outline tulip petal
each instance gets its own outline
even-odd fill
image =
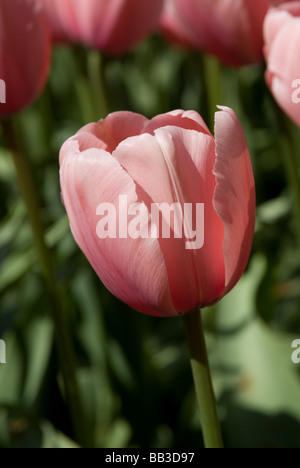
[[[108,148],[109,149],[107,144],[102,140],[97,137],[94,132],[93,132],[89,130],[91,129],[87,128],[86,129],[82,129],[74,138],[74,139],[78,145],[79,151],[82,152],[89,149],[94,148],[103,149],[101,150],[108,151]]]
[[[287,12],[280,10],[271,10],[266,19],[265,32],[266,39],[268,40],[266,48],[266,56],[268,64],[268,69],[266,75],[266,81],[278,103],[296,124],[300,125],[299,101],[293,102],[293,86],[294,82],[300,79],[300,71],[299,60],[295,59],[299,54],[300,28],[300,17],[295,18]],[[297,1],[298,9],[298,13],[300,16],[300,8]]]
[[[215,179],[212,172],[215,160],[214,141],[212,137],[192,130],[181,129],[176,127],[166,127],[155,131],[155,137],[146,134],[139,137],[129,139],[125,142],[121,143],[113,155],[130,175],[136,183],[139,196],[150,210],[151,203],[166,203],[170,205],[177,202],[184,208],[184,203],[192,203],[194,207],[198,203],[204,203],[205,215],[205,242],[203,248],[198,250],[187,250],[186,245],[187,240],[184,236],[180,238],[159,239],[167,269],[172,299],[177,311],[186,312],[195,308],[199,305],[203,306],[215,301],[223,293],[225,280],[223,253],[222,246],[224,229],[221,221],[213,209],[212,202],[215,186]]]
[[[59,162],[60,166],[62,165],[65,158],[71,154],[73,155],[78,154],[80,153],[78,139],[77,141],[76,136],[74,136],[65,141],[60,150],[59,157]]]
[[[111,114],[105,119],[98,122],[89,124],[82,128],[77,134],[78,139],[84,147],[89,148],[82,139],[82,133],[89,133],[91,134],[100,140],[99,146],[111,153],[113,152],[120,143],[130,137],[140,135],[149,121],[146,117],[136,113],[124,111],[120,111]]]
[[[171,112],[154,117],[145,127],[143,133],[149,133],[153,135],[155,130],[163,127],[170,126],[174,126],[191,130],[195,130],[197,131],[212,136],[206,124],[201,116],[197,112],[191,111],[176,110]]]
[[[56,42],[61,43],[69,42],[71,38],[65,25],[66,19],[70,17],[70,6],[66,0],[35,0],[36,2],[41,3],[45,15],[51,32],[52,41]]]
[[[247,17],[248,27],[246,31],[248,30],[248,34],[249,40],[245,43],[249,42],[248,47],[249,48],[248,53],[249,58],[252,57],[252,61],[255,62],[263,59],[263,26],[266,15],[269,7],[268,0],[248,1],[246,0],[245,5],[247,12]],[[241,29],[240,32],[240,38],[237,37],[241,44],[246,45],[243,41],[245,37],[245,30]],[[238,47],[238,41],[235,46]],[[238,22],[238,16],[237,18],[237,24]]]
[[[267,48],[269,47],[275,38],[281,28],[290,16],[287,11],[277,9],[276,11],[271,9],[269,14],[267,14],[264,23],[264,37]]]
[[[185,47],[194,48],[195,46],[196,40],[192,33],[190,29],[182,20],[176,8],[173,0],[165,0],[164,9],[160,21],[160,25],[162,30],[170,41],[175,41],[179,45]]]
[[[0,3],[0,79],[6,83],[6,102],[0,104],[0,115],[4,116],[13,114],[20,111],[33,102],[44,87],[48,74],[50,63],[51,46],[50,37],[50,31],[42,14],[40,6],[36,4],[34,0],[2,0]]]
[[[166,0],[165,13],[162,17],[162,27],[166,29],[167,36],[174,37],[177,42],[189,46],[190,44],[218,57],[223,62],[231,66],[239,66],[261,61],[263,57],[263,38],[262,32],[263,20],[268,10],[269,4],[267,0],[171,0]]]
[[[217,183],[213,202],[216,210],[224,224],[225,230],[224,241],[225,279],[226,283],[225,294],[233,288],[243,273],[248,261],[251,249],[255,224],[255,186],[250,157],[245,137],[241,126],[234,112],[230,108],[220,107],[221,111],[216,113],[215,120],[216,160],[214,171]]]
[[[118,53],[127,51],[141,39],[145,37],[157,28],[163,5],[163,0],[143,0],[143,2],[136,0],[129,1],[119,0],[121,6],[117,15],[115,15],[115,22],[108,36],[108,49],[113,53]]]
[[[138,311],[152,315],[165,316],[176,315],[170,296],[167,274],[163,257],[157,239],[149,239],[113,238],[100,239],[97,234],[97,227],[99,220],[97,213],[98,206],[103,203],[109,203],[116,207],[117,222],[119,218],[119,194],[128,195],[128,205],[139,202],[136,192],[135,184],[130,177],[121,167],[118,162],[105,151],[97,149],[91,149],[75,156],[73,151],[64,157],[61,169],[61,180],[62,194],[73,234],[76,241],[107,288],[120,299]]]
[[[164,0],[132,0],[128,1],[120,0],[109,1],[89,0],[89,2],[81,0],[64,0],[70,13],[65,18],[65,28],[74,40],[79,40],[88,45],[107,52],[116,53],[126,52],[137,42],[155,29],[158,22]]]

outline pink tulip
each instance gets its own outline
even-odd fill
[[[121,53],[126,52],[142,39],[152,32],[158,25],[163,4],[163,0],[37,0],[44,4],[54,36],[58,40],[70,38],[71,40],[80,42],[88,46],[110,53]]]
[[[263,21],[269,6],[268,0],[166,0],[164,12],[161,21],[162,28],[167,36],[183,45],[195,48],[216,56],[224,63],[231,66],[240,66],[263,61]]]
[[[0,0],[0,14],[1,32],[0,55],[0,77],[1,81],[0,98],[0,116],[5,116],[20,111],[27,106],[37,97],[44,87],[49,70],[51,45],[49,31],[48,27],[38,5],[32,0]]]
[[[45,16],[49,26],[53,42],[59,43],[70,42],[71,40],[70,34],[67,27],[66,18],[70,15],[69,6],[67,2],[63,0],[34,0],[38,3],[42,5]]]
[[[251,162],[244,134],[238,119],[231,109],[223,108],[216,113],[215,140],[201,117],[195,112],[176,111],[155,117],[151,122],[141,115],[128,112],[119,112],[109,115],[105,120],[87,125],[63,145],[60,155],[62,196],[74,237],[105,286],[115,295],[136,310],[150,315],[163,316],[173,316],[215,303],[233,288],[241,276],[247,264],[252,244],[255,220],[255,188]],[[162,213],[163,205],[171,207],[175,202],[183,209],[204,206],[203,224],[195,229],[195,219],[184,227],[184,236],[175,237],[175,231],[167,238],[152,230],[152,208],[158,204]],[[114,209],[116,218],[119,222],[116,236],[111,235],[115,229],[108,228],[106,237],[99,238],[99,222],[104,223],[100,215],[110,208]],[[133,213],[138,205],[141,214],[138,237],[130,234],[131,224],[120,236],[120,230],[128,212]],[[199,234],[202,228],[204,233],[204,242],[193,249],[187,247],[191,239]]]
[[[290,2],[276,8],[270,9],[265,21],[264,32],[265,30],[265,52],[267,64],[266,81],[273,95],[278,103],[282,108],[295,123],[300,127],[300,57],[299,53],[300,35],[300,1]]]

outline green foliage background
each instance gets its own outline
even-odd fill
[[[231,71],[199,53],[181,51],[154,36],[127,56],[120,58],[101,57],[97,52],[73,46],[56,47],[53,52],[51,74],[47,87],[38,101],[17,117],[21,143],[32,167],[41,202],[47,242],[51,249],[66,316],[71,329],[76,351],[79,383],[93,443],[96,447],[136,447],[167,448],[202,447],[201,427],[195,399],[187,349],[181,319],[157,319],[136,313],[110,295],[105,289],[74,242],[60,197],[58,155],[61,144],[85,124],[99,119],[116,110],[133,110],[149,117],[178,108],[193,109],[201,113],[213,131],[212,109],[216,104],[227,105],[234,109],[242,123],[251,152],[257,187],[257,224],[253,250],[247,271],[238,285],[219,305],[204,311],[206,333],[225,444],[231,448],[300,448],[300,367],[291,362],[292,341],[300,337],[300,246],[295,223],[295,204],[285,171],[288,151],[294,151],[299,161],[300,131],[283,118],[267,89],[264,80],[264,64]],[[20,196],[11,157],[0,134],[0,338],[6,340],[7,364],[0,364],[0,447],[77,447],[55,348],[52,322],[24,204]]]

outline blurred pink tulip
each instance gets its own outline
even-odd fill
[[[216,113],[215,140],[202,119],[196,112],[176,111],[158,116],[149,121],[141,115],[128,112],[119,112],[109,115],[105,120],[87,125],[63,145],[60,155],[60,171],[62,195],[74,237],[105,286],[116,296],[136,310],[150,315],[163,316],[173,316],[215,303],[233,288],[241,276],[247,264],[252,244],[255,220],[255,188],[251,162],[244,134],[238,119],[231,109],[223,108]],[[187,249],[187,241],[198,234],[194,221],[185,226],[183,237],[149,236],[152,204],[164,204],[170,207],[175,203],[182,207],[204,205],[204,243],[202,248]],[[127,214],[127,207],[138,207],[141,212],[140,236],[104,236],[100,239],[98,233],[99,207],[106,207],[103,213],[109,206],[113,206],[117,219]],[[120,205],[120,197],[128,199],[128,206]]]
[[[153,31],[158,25],[163,4],[163,0],[37,0],[44,5],[53,33],[54,38],[60,41],[66,39],[76,41],[108,53],[121,53],[126,52]]]
[[[214,55],[227,65],[234,66],[240,66],[263,61],[263,22],[269,6],[268,0],[166,0],[163,14],[161,20],[161,26],[167,37],[185,46],[192,47]]]
[[[70,14],[69,10],[69,6],[67,2],[63,0],[34,0],[38,3],[42,5],[44,13],[50,29],[52,41],[58,43],[62,43],[71,41],[71,37],[66,24],[66,19]]]
[[[265,20],[264,30],[265,32],[265,53],[267,64],[266,81],[273,95],[280,106],[297,125],[300,126],[300,57],[299,53],[300,35],[300,1],[289,2],[275,8],[271,8]]]
[[[1,31],[0,54],[0,70],[1,90],[0,103],[0,116],[6,116],[14,113],[20,111],[31,103],[37,97],[44,87],[49,70],[51,45],[49,30],[44,17],[41,13],[40,8],[33,0],[0,0],[0,19]]]

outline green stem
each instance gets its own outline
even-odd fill
[[[201,316],[201,311],[197,311],[183,316],[186,335],[190,352],[191,364],[195,387],[197,399],[201,416],[203,436],[206,448],[224,448],[218,415],[217,416],[216,402],[212,382],[205,341],[204,333]]]
[[[103,56],[98,51],[94,50],[90,50],[87,54],[87,70],[89,81],[90,89],[92,93],[92,99],[94,104],[95,110],[96,120],[100,120],[100,118],[105,118],[109,113],[108,94],[106,88],[106,84],[104,64],[105,60]]]
[[[105,74],[105,68],[106,58],[99,52],[95,50],[78,47],[74,51],[78,73],[77,79],[74,83],[75,89],[75,94],[77,98],[83,125],[87,124],[89,122],[97,121],[107,116],[110,111],[109,96]]]
[[[65,317],[56,281],[51,253],[45,242],[43,221],[41,219],[39,201],[31,171],[28,161],[18,144],[17,130],[12,120],[2,122],[3,131],[7,146],[11,153],[15,168],[19,186],[27,211],[28,218],[31,226],[35,245],[43,277],[45,282],[49,304],[55,328],[56,343],[65,387],[66,399],[68,401],[75,434],[78,442],[84,447],[89,447],[89,437],[79,390],[78,383],[76,377],[76,361],[70,332],[67,321]]]
[[[299,161],[297,155],[299,150],[298,145],[295,140],[293,125],[288,119],[287,117],[283,116],[282,119],[283,128],[285,129],[285,133],[283,153],[283,162],[290,190],[294,199],[295,226],[296,230],[296,235],[299,248],[300,248],[300,182]]]
[[[203,54],[203,68],[205,84],[207,104],[208,108],[209,118],[209,124],[212,132],[214,128],[215,118],[215,114],[218,105],[222,105],[222,90],[221,67],[220,62],[214,56]]]

